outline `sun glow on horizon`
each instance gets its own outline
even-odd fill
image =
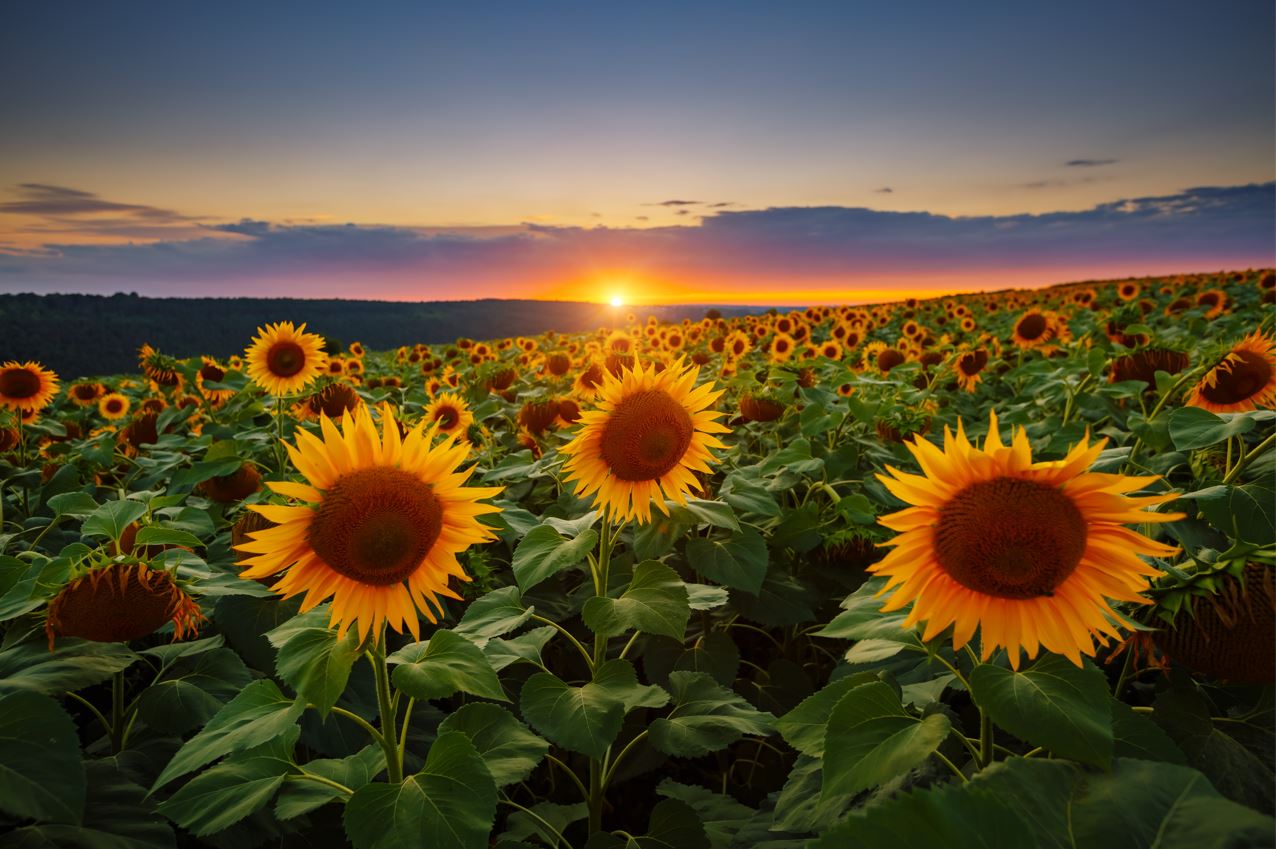
[[[624,306],[624,298],[619,294],[613,294],[610,299],[610,305],[614,308],[618,308]]]

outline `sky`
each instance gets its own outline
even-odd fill
[[[1271,2],[978,3],[726,2],[569,3],[67,2],[49,0],[0,6],[0,291],[444,299],[487,297],[775,304],[877,300],[919,294],[1276,264],[1276,90],[1272,62],[1276,23]]]

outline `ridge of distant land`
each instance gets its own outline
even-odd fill
[[[628,313],[671,321],[701,318],[710,307],[729,317],[766,312],[769,307],[707,304],[613,306],[589,302],[499,299],[414,302],[340,299],[210,297],[196,298],[155,298],[121,293],[112,295],[0,293],[0,362],[37,360],[65,378],[135,372],[138,347],[145,341],[167,354],[182,358],[203,354],[223,358],[243,351],[260,326],[270,322],[293,321],[345,344],[358,340],[369,350],[386,350],[413,343],[438,344],[464,337],[483,339],[537,335],[550,330],[573,333],[623,324]],[[1110,280],[1085,280],[1032,288],[1028,291],[1080,285],[1102,285]],[[966,294],[996,295],[1021,289],[1003,289]],[[1161,280],[1180,275],[1158,275],[1132,279]],[[953,292],[936,298],[959,296]]]
[[[487,299],[483,300],[422,302],[271,298],[151,298],[134,295],[32,294],[0,294],[0,362],[37,360],[66,379],[137,371],[137,348],[145,341],[166,354],[182,358],[205,354],[221,358],[243,351],[260,326],[270,322],[293,321],[346,345],[357,340],[370,350],[393,349],[406,344],[451,342],[460,337],[483,339],[538,335],[549,330],[571,333],[624,324],[629,313],[671,321],[702,318],[710,305],[620,307],[586,302]],[[725,317],[764,312],[766,307],[715,306]]]

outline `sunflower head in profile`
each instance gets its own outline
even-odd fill
[[[295,328],[292,322],[281,322],[258,329],[258,334],[246,350],[247,370],[249,377],[260,386],[275,396],[294,394],[304,388],[326,369],[327,356],[324,352],[325,341],[321,335],[305,332],[305,323]]]
[[[582,427],[574,439],[559,450],[570,456],[564,465],[569,480],[577,481],[579,496],[594,496],[595,502],[607,515],[650,522],[652,502],[667,515],[666,497],[683,504],[688,491],[701,489],[694,473],[711,471],[708,463],[715,458],[709,449],[725,447],[713,434],[729,432],[717,419],[724,414],[709,408],[725,390],[715,390],[711,382],[696,386],[699,368],[685,366],[681,360],[660,371],[638,365],[617,377],[609,376],[601,387],[598,409],[581,414]]]
[[[418,610],[434,623],[443,610],[438,597],[460,598],[449,586],[449,579],[470,580],[455,557],[471,545],[496,538],[477,518],[500,510],[480,500],[497,495],[501,488],[464,487],[474,468],[458,471],[470,448],[450,437],[432,447],[435,428],[422,421],[403,437],[388,405],[382,407],[380,435],[366,405],[342,416],[340,430],[326,415],[320,418],[322,438],[300,429],[296,446],[286,445],[289,455],[307,482],[269,482],[275,492],[298,502],[292,505],[253,505],[249,508],[276,525],[248,533],[249,541],[239,544],[244,579],[263,579],[280,575],[273,587],[286,598],[304,593],[302,612],[332,598],[330,623],[343,636],[353,626],[362,640],[377,635],[385,624],[419,638]]]
[[[473,413],[458,393],[442,392],[425,407],[424,420],[437,429],[439,433],[450,436],[457,436],[460,440],[465,441],[467,432],[474,419]]]
[[[1217,413],[1247,412],[1260,408],[1269,408],[1276,404],[1276,340],[1257,330],[1233,346],[1229,353],[1206,373],[1192,390],[1186,403]]]
[[[58,391],[58,379],[55,373],[32,361],[21,363],[9,361],[0,366],[0,406],[23,413],[23,420],[27,421],[30,414],[36,413],[48,405]]]
[[[1167,556],[1177,551],[1123,526],[1127,523],[1170,522],[1183,515],[1149,512],[1143,508],[1174,500],[1175,494],[1129,497],[1158,479],[1088,472],[1107,442],[1090,443],[1088,435],[1061,460],[1033,462],[1027,435],[1021,427],[1008,447],[1001,442],[995,412],[982,450],[969,443],[960,421],[955,435],[946,427],[943,450],[920,437],[907,444],[924,474],[908,474],[887,466],[889,475],[877,475],[889,491],[912,506],[881,518],[879,523],[901,533],[886,544],[894,549],[870,570],[889,578],[882,592],[893,592],[882,609],[889,611],[913,604],[904,626],[926,620],[923,639],[929,640],[953,625],[953,646],[960,650],[980,628],[983,659],[988,659],[999,645],[1007,648],[1012,666],[1018,667],[1022,650],[1032,659],[1042,649],[1062,654],[1080,666],[1082,655],[1094,655],[1097,641],[1120,637],[1119,624],[1127,621],[1111,605],[1111,601],[1146,603],[1140,593],[1159,572],[1138,556]]]
[[[50,603],[47,611],[46,632],[51,652],[58,637],[75,637],[97,642],[126,642],[147,636],[170,622],[174,625],[174,641],[195,634],[204,617],[198,605],[165,569],[153,569],[141,562],[118,562],[96,569],[66,584]]]

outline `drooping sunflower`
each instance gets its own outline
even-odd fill
[[[293,394],[304,388],[326,369],[327,359],[324,349],[325,341],[321,335],[305,332],[305,323],[295,328],[292,322],[281,322],[258,329],[258,334],[245,352],[249,377],[273,395],[279,396]]]
[[[678,361],[660,371],[638,364],[616,377],[608,376],[600,390],[598,409],[581,414],[582,428],[571,442],[559,449],[569,457],[564,466],[568,479],[578,482],[578,494],[585,498],[593,493],[595,503],[609,516],[650,522],[652,502],[667,515],[666,497],[682,504],[688,491],[701,489],[693,472],[710,472],[709,461],[716,459],[709,449],[725,447],[712,433],[726,433],[729,429],[715,420],[725,414],[709,409],[725,390],[715,390],[712,381],[695,387],[700,368]]]
[[[98,409],[103,418],[112,421],[120,419],[128,414],[131,404],[130,400],[125,396],[119,393],[110,393],[103,396],[98,403]]]
[[[213,358],[204,355],[201,359],[201,366],[196,375],[196,387],[200,394],[214,404],[219,404],[227,400],[235,394],[234,390],[228,389],[215,389],[205,386],[206,382],[216,383],[224,380],[227,375],[226,369]]]
[[[424,421],[436,425],[439,433],[458,436],[463,442],[466,438],[466,432],[474,420],[473,413],[458,393],[443,392],[439,394],[424,410]]]
[[[1061,460],[1033,462],[1026,432],[1020,427],[1009,447],[1001,441],[994,412],[982,451],[969,443],[960,420],[955,435],[946,427],[943,449],[919,437],[907,444],[925,474],[908,474],[891,467],[877,478],[896,496],[913,506],[881,518],[879,523],[901,533],[886,544],[894,549],[870,571],[889,577],[882,593],[894,590],[882,610],[893,611],[913,603],[904,627],[926,620],[923,639],[929,640],[953,624],[953,646],[960,650],[980,628],[983,660],[1003,645],[1017,669],[1022,651],[1033,659],[1041,648],[1062,654],[1080,666],[1082,655],[1094,655],[1097,641],[1120,637],[1118,626],[1126,621],[1111,605],[1110,600],[1143,603],[1149,577],[1161,574],[1137,555],[1168,556],[1177,550],[1122,526],[1126,523],[1170,522],[1183,516],[1141,509],[1173,500],[1177,495],[1127,496],[1158,479],[1087,472],[1106,444],[1106,438],[1091,445],[1088,435]]]
[[[989,360],[989,354],[987,350],[981,349],[975,349],[960,353],[954,362],[953,366],[957,382],[966,392],[974,392],[977,386],[982,380],[982,372]]]
[[[343,636],[353,626],[363,641],[386,625],[419,638],[419,611],[434,623],[442,612],[440,597],[460,598],[448,585],[449,579],[470,580],[455,556],[471,545],[495,539],[494,532],[477,519],[500,509],[480,500],[496,496],[502,488],[464,487],[474,468],[458,471],[470,448],[450,437],[431,448],[435,428],[422,421],[403,437],[388,405],[382,407],[380,435],[366,405],[342,416],[341,430],[325,415],[320,420],[323,438],[298,430],[296,447],[284,443],[293,462],[308,483],[269,482],[271,490],[300,502],[294,505],[253,505],[249,508],[277,525],[248,533],[249,541],[239,545],[243,578],[262,579],[283,573],[272,587],[286,598],[304,593],[303,612],[332,597],[330,623]]]
[[[0,366],[0,406],[27,414],[34,414],[49,404],[58,391],[58,379],[55,373],[42,367],[38,362],[30,361],[21,364],[15,361],[9,361]]]
[[[1208,371],[1192,390],[1186,403],[1217,413],[1244,412],[1276,405],[1276,340],[1261,331],[1255,331],[1235,345],[1228,354]]]
[[[57,637],[76,637],[97,642],[126,642],[147,636],[169,622],[173,624],[175,641],[195,634],[204,617],[198,605],[165,569],[153,569],[141,562],[119,562],[96,569],[68,583],[48,605],[46,631],[51,652]]]

